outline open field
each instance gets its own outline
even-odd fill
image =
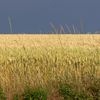
[[[55,34],[57,35],[52,34],[46,35],[48,34],[43,35],[39,34],[32,35],[22,34],[24,35],[18,34],[19,35],[14,34],[14,35],[9,34],[7,35],[0,35],[0,46],[6,47],[13,46],[11,47],[16,46],[23,46],[23,45],[28,47],[36,45],[34,46],[43,46],[45,47],[50,46],[52,47],[61,45],[66,46],[80,46],[91,47],[98,46],[99,48],[100,44],[100,35],[96,34],[93,35],[89,34],[86,35],[82,34],[81,35],[79,34],[72,35],[72,34],[67,35]]]
[[[26,87],[30,87],[31,89],[42,88],[47,91],[47,99],[40,99],[43,100],[100,100],[100,35],[94,34],[96,35],[89,35],[91,34],[83,35],[76,34],[74,35],[60,35],[56,34],[56,35],[52,34],[48,35],[47,34],[43,35],[40,34],[36,35],[25,35],[27,34],[21,35],[23,34],[15,35],[17,34],[12,35],[8,34],[10,35],[0,35],[0,86],[3,90],[3,91],[7,98],[7,100],[36,100],[34,99],[24,99],[23,95],[26,88]],[[5,100],[2,96],[0,91],[0,100]],[[16,95],[17,95],[19,99],[14,99],[12,98]]]

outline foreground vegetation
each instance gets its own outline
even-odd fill
[[[61,38],[57,35],[58,40],[52,39],[53,43],[58,42],[57,45],[52,44],[52,46],[49,45],[48,41],[50,42],[49,37],[47,43],[44,47],[44,45],[37,46],[39,45],[34,44],[34,46],[27,46],[22,43],[22,39],[19,41],[15,41],[17,40],[13,41],[16,42],[18,46],[11,45],[10,46],[8,42],[8,46],[0,43],[1,47],[0,48],[0,100],[52,100],[100,100],[100,55],[99,40],[100,36],[98,34],[97,40],[94,35],[93,38],[89,39],[83,42],[87,37],[84,38],[84,36],[83,36],[83,40],[76,37],[72,35],[69,40],[65,43],[66,39],[64,42],[62,36]],[[69,45],[70,40],[76,42]],[[71,39],[71,37],[75,37],[77,39],[75,40]],[[21,43],[23,44],[19,46],[20,42]],[[30,43],[29,39],[27,41]],[[11,41],[12,39],[9,40],[9,37],[8,40]],[[45,39],[47,39],[46,36]],[[90,42],[85,42],[88,41]]]

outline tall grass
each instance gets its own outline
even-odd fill
[[[59,98],[63,99],[59,93],[58,92],[61,85],[65,84],[70,85],[72,89],[78,93],[85,93],[87,96],[92,98],[92,100],[99,100],[100,86],[100,48],[95,46],[90,48],[91,47],[87,47],[73,46],[64,46],[61,39],[61,41],[58,46],[52,47],[48,46],[42,47],[37,47],[35,43],[33,47],[29,46],[29,47],[23,45],[23,46],[18,48],[17,46],[13,47],[5,47],[7,48],[1,47],[0,50],[0,85],[6,95],[8,99],[8,100],[12,100],[15,94],[21,95],[25,92],[24,91],[27,86],[32,88],[33,89],[38,88],[40,87],[48,90],[48,100],[52,100],[55,98],[57,99],[55,100],[59,100]]]
[[[11,33],[13,33],[12,22],[12,21],[11,17],[8,17],[9,26],[10,32]]]

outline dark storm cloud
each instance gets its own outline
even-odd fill
[[[99,7],[100,1],[98,0],[0,0],[0,32],[9,32],[9,30],[8,17],[11,16],[13,29],[14,29],[14,32],[31,32],[31,33],[35,32],[39,32],[40,30],[45,31],[50,31],[50,24],[48,23],[52,22],[56,24],[57,25],[62,25],[67,24],[70,26],[73,24],[79,28],[80,26],[80,20],[81,18],[83,25],[84,23],[84,32],[86,31],[90,31],[92,32],[100,30],[100,21],[99,23],[100,13],[99,14],[100,5]]]

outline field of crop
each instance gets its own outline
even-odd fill
[[[70,35],[52,34],[46,35],[48,34],[42,35],[41,34],[35,35],[18,34],[13,35],[9,34],[10,35],[0,35],[0,100],[12,100],[100,100],[100,35],[97,34],[93,35],[89,34],[85,35],[79,34]],[[32,96],[35,94],[32,90],[37,90],[36,94],[35,96],[41,95],[44,97],[42,98]],[[41,91],[38,90],[41,89]]]

